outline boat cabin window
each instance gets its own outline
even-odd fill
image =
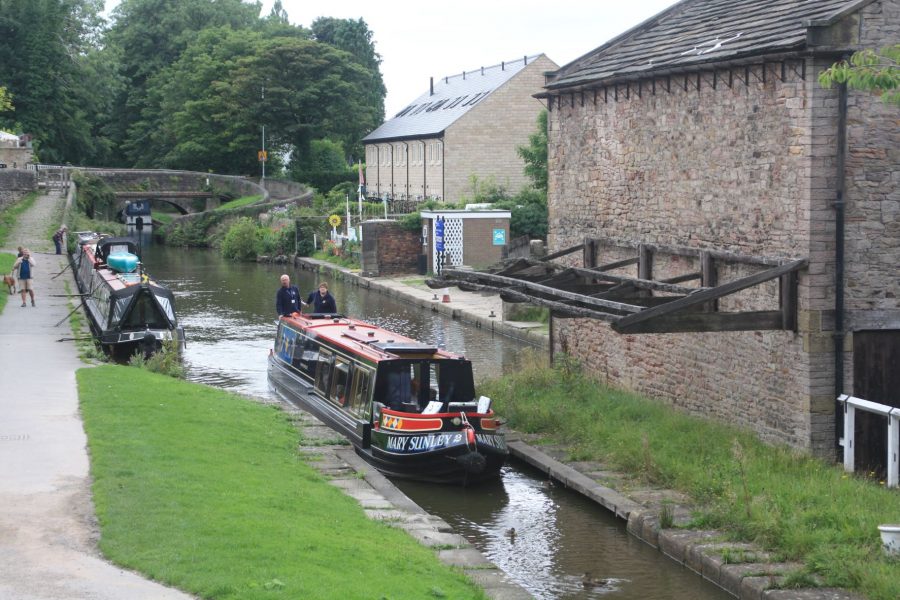
[[[331,352],[322,348],[319,352],[319,358],[316,369],[315,387],[322,395],[327,397],[330,387],[332,371],[332,364],[333,356]]]
[[[353,377],[353,384],[350,397],[350,411],[355,414],[361,416],[366,415],[369,402],[369,393],[371,385],[372,372],[357,366],[354,370]]]
[[[297,333],[296,340],[292,353],[291,362],[292,366],[311,378],[315,378],[317,364],[319,357],[318,346],[314,341],[304,335]]]
[[[348,401],[350,380],[349,373],[350,368],[349,363],[342,359],[336,359],[334,366],[332,388],[329,398],[334,402],[341,406],[346,406]]]
[[[132,298],[122,299],[117,299],[116,313],[122,310],[124,315],[121,321],[120,326],[125,329],[164,329],[168,328],[168,321],[151,294],[147,293],[137,293]],[[123,300],[131,300],[130,307],[120,309],[119,304]]]
[[[474,387],[471,363],[463,360],[399,360],[380,363],[375,393],[376,397],[391,409],[412,412],[420,412],[432,401],[441,401],[446,410],[450,402],[457,403],[471,402],[474,398]]]

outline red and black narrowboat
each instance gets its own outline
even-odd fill
[[[358,454],[387,476],[443,483],[469,484],[497,477],[508,456],[504,435],[499,429],[500,424],[486,397],[476,398],[471,362],[464,358],[362,321],[337,315],[295,313],[292,317],[280,317],[274,347],[269,356],[269,382],[279,395],[309,411],[350,440]]]
[[[174,296],[169,289],[149,277],[140,261],[139,250],[133,239],[99,234],[92,232],[79,232],[72,258],[72,267],[92,333],[105,351],[117,359],[127,359],[135,353],[141,353],[146,356],[158,350],[165,340],[175,340],[178,351],[184,346],[184,332],[176,318]]]

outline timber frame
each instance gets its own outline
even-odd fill
[[[487,271],[479,272],[462,269],[444,269],[440,277],[425,281],[432,288],[457,287],[464,291],[495,292],[506,302],[525,302],[548,308],[555,318],[591,318],[608,322],[620,334],[768,330],[797,330],[798,272],[808,266],[808,258],[788,259],[756,257],[694,248],[668,247],[648,244],[626,245],[600,239],[587,239],[584,243],[555,252],[538,260],[521,258],[509,259]],[[720,312],[717,300],[723,297],[775,279],[779,279],[778,309],[756,311]],[[661,280],[651,277],[654,253],[692,257],[698,261],[701,270]],[[749,265],[761,268],[758,272],[721,284],[716,281],[716,263]],[[597,265],[599,250],[603,245],[635,250],[633,257]],[[552,260],[582,251],[583,268],[557,264]],[[611,273],[637,265],[638,277],[632,277]],[[690,281],[699,282],[699,286],[692,287],[680,284]]]

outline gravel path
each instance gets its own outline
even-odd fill
[[[65,296],[65,281],[75,288],[69,271],[56,278],[66,265],[65,257],[55,255],[47,231],[60,214],[64,198],[57,189],[43,195],[21,217],[7,244],[13,249],[20,245],[30,248],[35,259],[34,280],[36,306],[20,307],[19,296],[9,301],[0,317],[0,362],[3,374],[0,392],[0,599],[31,600],[154,600],[187,599],[191,596],[162,586],[104,561],[97,548],[98,530],[91,498],[87,442],[79,412],[75,371],[85,366],[78,358],[66,317],[69,309]]]

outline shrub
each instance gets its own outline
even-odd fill
[[[185,377],[186,371],[175,341],[171,340],[164,340],[160,349],[146,358],[140,353],[133,355],[129,361],[129,365],[135,367],[142,368],[149,371],[181,379]]]
[[[257,225],[250,217],[243,217],[232,223],[222,242],[221,249],[223,257],[233,260],[255,260],[260,252],[261,244]]]
[[[73,180],[77,187],[76,205],[89,219],[102,218],[108,221],[113,217],[109,214],[115,203],[115,192],[103,179],[97,176],[76,171],[73,176]]]

